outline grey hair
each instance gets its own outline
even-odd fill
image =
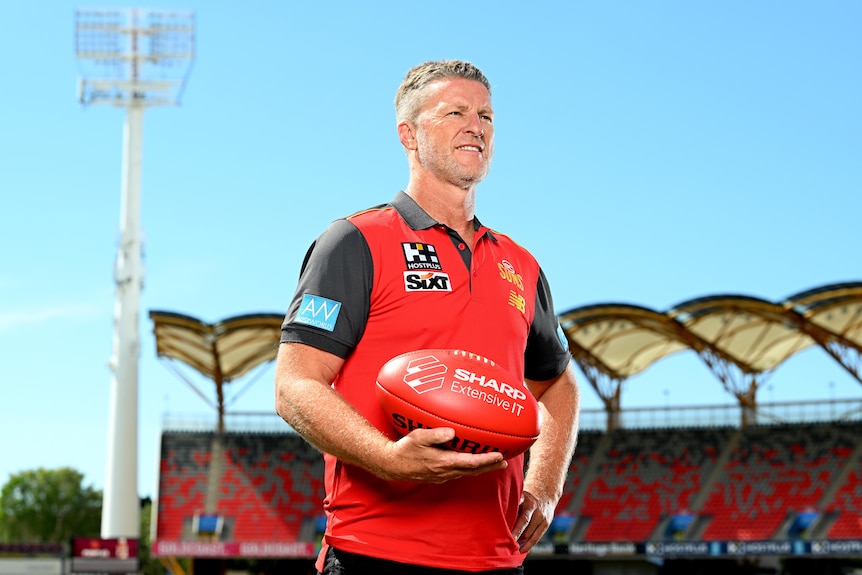
[[[429,61],[418,65],[409,70],[397,91],[395,99],[396,120],[400,122],[404,120],[415,121],[419,111],[425,100],[423,96],[424,89],[430,84],[436,81],[449,78],[463,78],[477,81],[483,84],[490,94],[491,86],[484,74],[475,66],[469,62],[457,60],[443,60],[439,61]]]

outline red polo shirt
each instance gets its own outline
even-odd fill
[[[546,279],[533,255],[507,237],[476,223],[476,239],[473,253],[455,232],[433,220],[408,195],[401,193],[390,203],[336,221],[313,243],[304,261],[297,290],[283,325],[282,341],[299,342],[324,349],[345,359],[345,364],[332,385],[374,425],[394,440],[398,438],[377,402],[374,388],[377,372],[386,361],[401,353],[424,348],[450,348],[470,351],[492,359],[518,377],[547,381],[563,372],[570,357],[556,317]],[[440,484],[384,481],[357,467],[343,464],[325,453],[327,530],[322,558],[328,545],[362,555],[428,566],[478,571],[515,567],[524,560],[510,531],[516,519],[523,481],[523,455],[510,460],[508,469]]]

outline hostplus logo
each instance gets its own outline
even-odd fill
[[[402,246],[404,253],[406,266],[408,270],[441,270],[442,268],[434,246],[429,244],[414,242],[403,242]]]

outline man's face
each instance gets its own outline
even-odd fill
[[[488,174],[493,153],[493,113],[490,94],[481,82],[461,78],[451,78],[432,83],[426,88],[428,97],[417,118],[417,150],[419,162],[423,168],[438,178],[463,188],[477,184]]]

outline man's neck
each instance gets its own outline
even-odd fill
[[[468,244],[472,248],[474,229],[475,185],[465,189],[450,185],[430,185],[426,183],[411,181],[405,192],[413,198],[432,218],[456,231]]]

